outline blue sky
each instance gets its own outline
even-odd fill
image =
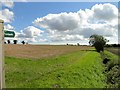
[[[101,3],[106,3],[104,2],[73,2],[75,3],[71,2],[60,2],[62,3],[56,2],[31,2],[27,3],[19,2],[15,2],[14,6],[13,11],[15,15],[15,18],[13,23],[12,24],[16,29],[17,31],[21,30],[29,25],[32,25],[32,23],[36,18],[45,16],[50,13],[55,14],[57,14],[63,12],[75,12],[80,10],[80,9],[84,10],[85,9],[90,9],[93,5]],[[118,8],[118,3],[112,2],[111,3],[117,6]]]
[[[9,4],[4,3],[2,9],[5,14],[3,17],[5,20],[5,28],[9,29],[13,29],[16,33],[16,37],[15,38],[19,40],[26,40],[27,42],[34,43],[49,43],[47,42],[56,43],[75,43],[88,44],[88,39],[91,34],[100,34],[104,36],[111,41],[109,42],[112,43],[117,43],[118,39],[117,24],[115,20],[117,20],[117,14],[116,14],[118,7],[118,3],[116,2],[109,2],[111,3],[105,2],[13,2]],[[113,42],[114,38],[116,40]],[[110,30],[110,31],[107,30],[111,29]]]

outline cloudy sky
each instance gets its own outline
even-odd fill
[[[8,0],[11,2],[1,2],[2,8],[0,11],[0,19],[4,19],[5,24],[4,28],[6,29],[15,31],[16,35],[15,38],[11,38],[12,39],[16,39],[20,41],[24,40],[28,42],[28,43],[39,44],[60,44],[73,43],[88,44],[89,38],[92,34],[97,34],[102,35],[109,40],[109,43],[118,43],[118,3],[116,2],[106,2],[108,3],[102,2],[27,2],[27,0],[20,0],[24,2],[13,2],[12,0]],[[6,38],[6,40],[9,39],[9,38]]]

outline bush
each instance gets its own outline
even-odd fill
[[[105,74],[107,78],[106,77],[107,88],[120,88],[120,70],[119,72],[120,68],[120,61],[118,60],[118,56],[116,56],[113,54],[109,52],[105,52],[107,51],[103,52],[100,52],[101,56],[102,60],[103,58],[103,63],[105,66],[105,71],[102,73],[106,73]]]
[[[112,60],[108,63],[107,63],[106,67],[106,71],[105,69],[107,78],[108,87],[111,88],[116,88],[120,87],[119,83],[120,85],[120,71],[119,73],[120,67],[120,62],[119,64],[118,60]]]

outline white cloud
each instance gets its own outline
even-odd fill
[[[93,34],[98,34],[102,35],[106,37],[109,37],[109,40],[112,42],[113,39],[111,38],[117,38],[116,35],[118,34],[118,30],[117,25],[118,27],[118,22],[115,20],[118,20],[118,8],[116,6],[109,3],[105,3],[107,4],[98,4],[94,5],[91,9],[80,10],[76,12],[65,13],[67,12],[56,14],[49,14],[43,17],[39,18],[38,18],[35,20],[34,20],[33,24],[40,27],[45,28],[48,34],[49,39],[54,42],[66,41],[84,41],[84,42],[89,40],[87,39]]]
[[[14,30],[14,27],[9,24],[8,24],[4,26],[4,29],[10,30]]]
[[[80,29],[82,30],[78,30],[79,32],[79,34],[84,35],[85,38],[89,38],[91,36],[89,35],[96,34],[97,34],[105,36],[109,36],[110,37],[114,35],[114,33],[117,33],[117,28],[114,27],[114,26],[107,24],[90,24],[89,26],[85,26]]]
[[[3,3],[1,4],[9,8],[13,8],[14,4],[13,0],[1,0],[0,3]]]
[[[80,20],[79,15],[77,13],[73,13],[69,12],[71,13],[67,13],[53,14],[49,14],[46,16],[41,18],[37,18],[33,23],[34,24],[41,27],[46,28],[48,28],[54,30],[58,30],[62,31],[67,30],[72,30],[78,27]]]
[[[5,10],[1,10],[0,13],[0,19],[4,20],[4,22],[11,23],[14,19],[14,13],[8,9],[3,9]]]
[[[12,22],[14,19],[14,15],[13,11],[8,10],[11,8],[13,8],[14,4],[13,0],[0,0],[0,4],[3,6],[5,6],[5,9],[1,10],[0,11],[0,19],[4,20],[5,23],[12,23]]]
[[[21,30],[21,32],[18,36],[18,37],[31,38],[37,37],[41,35],[42,32],[43,34],[43,31],[33,26],[29,26],[25,28],[23,29],[25,30]]]
[[[81,9],[77,12],[75,13],[78,13],[79,17],[81,20],[81,21],[80,25],[84,25],[88,24],[89,21],[90,23],[90,18],[94,17],[93,16],[93,12],[94,13],[92,10],[88,9],[82,10]]]
[[[30,43],[36,42],[38,41],[34,38],[24,38],[23,40]],[[21,39],[21,41],[22,41],[22,40]]]
[[[31,43],[36,43],[43,42],[47,42],[47,39],[43,37],[43,33],[45,32],[33,26],[29,26],[27,27],[22,30],[20,31],[22,32],[16,32],[16,38],[20,41],[24,40],[25,41]]]
[[[93,17],[94,18],[100,21],[102,20],[105,21],[110,21],[116,18],[118,18],[118,10],[116,6],[108,3],[106,4],[97,4],[94,6],[93,6],[91,10],[94,12]]]

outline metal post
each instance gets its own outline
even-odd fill
[[[5,76],[4,63],[4,46],[3,48],[4,44],[3,46],[4,42],[4,21],[2,20],[0,20],[0,89],[6,88],[5,87]]]

